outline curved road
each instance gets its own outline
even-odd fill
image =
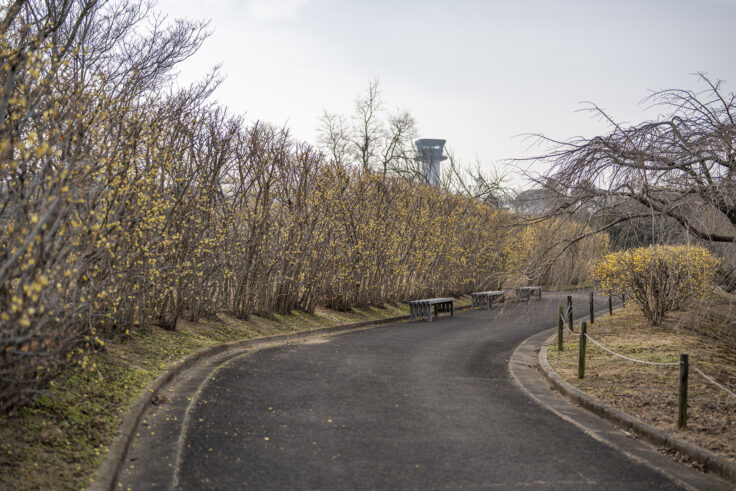
[[[651,468],[635,463],[534,403],[512,381],[507,366],[511,352],[526,337],[554,325],[561,296],[545,293],[545,298],[525,304],[509,304],[505,308],[457,313],[453,319],[443,315],[438,321],[396,325],[325,338],[306,344],[286,345],[235,358],[216,371],[200,393],[190,417],[177,477],[179,489],[377,489],[511,488],[516,487],[560,489],[674,489],[676,484]],[[585,305],[586,295],[578,293],[575,305]],[[605,307],[606,298],[600,298],[599,308]]]

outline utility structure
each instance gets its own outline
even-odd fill
[[[417,160],[422,164],[422,175],[427,183],[437,187],[440,183],[440,163],[448,158],[442,154],[446,140],[442,139],[418,139],[415,143],[417,150]]]

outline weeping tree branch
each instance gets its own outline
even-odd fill
[[[723,81],[715,81],[700,73],[699,79],[706,87],[701,91],[669,89],[652,93],[644,102],[662,112],[657,119],[626,127],[616,122],[604,109],[591,103],[589,110],[610,123],[610,133],[589,138],[577,137],[563,141],[539,135],[533,135],[549,149],[548,153],[519,161],[551,164],[550,172],[535,180],[551,199],[551,205],[530,220],[541,221],[554,217],[568,216],[604,219],[614,211],[629,210],[628,220],[640,219],[645,209],[652,216],[668,219],[693,237],[715,243],[736,243],[736,125],[734,119],[736,95],[724,92]],[[617,224],[627,220],[619,217]]]

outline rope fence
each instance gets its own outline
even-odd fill
[[[736,398],[736,393],[735,393],[724,386],[720,384],[710,377],[704,373],[697,367],[693,366],[692,368],[707,381],[724,391],[730,395]]]
[[[587,323],[582,321],[581,332],[577,333],[572,330],[572,306],[571,297],[568,296],[568,303],[566,309],[560,305],[558,319],[558,349],[562,350],[562,335],[564,330],[580,338],[579,347],[578,372],[578,378],[584,378],[585,366],[586,340],[589,340],[604,351],[612,355],[626,360],[635,363],[653,366],[668,367],[680,367],[680,384],[678,426],[684,429],[687,419],[687,384],[689,368],[691,368],[708,382],[726,393],[730,396],[736,398],[736,393],[727,387],[719,383],[696,366],[689,363],[688,354],[680,354],[680,362],[659,362],[637,359],[619,353],[605,346],[587,333]],[[593,319],[593,306],[591,301],[591,324]],[[611,309],[611,298],[609,294],[609,309]]]
[[[580,334],[573,331],[570,327],[565,321],[565,319],[568,315],[568,309],[567,311],[566,309],[564,314],[559,316],[559,318],[569,333],[579,337],[581,335]]]
[[[613,355],[627,360],[636,363],[658,366],[673,366],[671,367],[679,366],[679,362],[654,362],[645,360],[641,360],[629,357],[616,352],[606,347],[587,333],[586,334],[586,338],[598,346],[605,351]]]

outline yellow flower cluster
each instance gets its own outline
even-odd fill
[[[604,257],[595,265],[594,276],[599,290],[606,293],[623,293],[631,295],[640,304],[645,315],[653,325],[660,325],[668,312],[684,308],[694,299],[704,293],[713,280],[718,261],[707,249],[697,246],[673,245],[654,245],[649,247],[631,249],[609,254]]]

